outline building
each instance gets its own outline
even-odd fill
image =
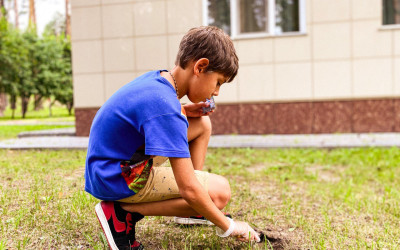
[[[239,74],[233,83],[224,84],[216,101],[218,107],[212,118],[215,134],[255,134],[400,132],[400,0],[199,0],[72,0],[71,4],[72,10],[72,42],[74,91],[77,135],[88,135],[91,122],[97,110],[117,89],[148,70],[172,68],[180,39],[192,27],[209,24],[219,26],[231,35],[239,56],[240,66]]]

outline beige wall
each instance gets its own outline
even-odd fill
[[[75,104],[76,108],[99,107],[119,88],[144,72],[157,69],[169,69],[173,66],[180,39],[189,28],[201,25],[201,0],[190,1],[186,0],[152,0],[148,1],[138,0],[72,0],[72,42]]]
[[[227,84],[222,87],[220,94],[216,99],[218,103],[287,101],[348,99],[394,97],[400,95],[400,29],[381,29],[381,0],[306,0],[307,30],[305,35],[234,40],[240,60],[240,71],[233,84]],[[98,107],[120,87],[142,73],[152,69],[172,68],[180,39],[189,28],[202,25],[202,0],[72,0],[72,32],[75,107]]]

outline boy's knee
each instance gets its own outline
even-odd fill
[[[189,118],[188,119],[189,123],[188,134],[188,140],[191,141],[197,138],[206,136],[209,137],[211,136],[212,126],[210,118],[207,116],[201,116],[203,117]]]
[[[212,130],[212,126],[211,119],[210,120],[209,116],[204,116],[202,117],[201,118],[201,122],[203,130],[203,134],[204,133],[208,135],[211,135]]]
[[[231,192],[229,183],[227,179],[221,176],[217,175],[210,174],[209,189],[209,194],[215,205],[221,210],[227,205],[230,200],[231,196]]]

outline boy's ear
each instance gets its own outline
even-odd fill
[[[202,58],[198,60],[197,60],[194,65],[194,74],[197,75],[202,72],[204,73],[206,70],[209,64],[209,60],[206,58]]]

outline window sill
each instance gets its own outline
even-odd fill
[[[389,25],[383,25],[378,29],[383,31],[388,30],[393,30],[400,29],[400,24],[393,24]]]
[[[234,40],[254,39],[261,38],[271,38],[284,37],[303,36],[307,35],[307,33],[305,32],[287,32],[285,33],[272,35],[267,33],[263,33],[257,34],[258,33],[248,34],[244,34],[233,36],[231,36],[231,39]]]

